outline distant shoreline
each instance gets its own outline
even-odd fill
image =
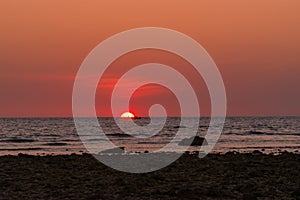
[[[289,154],[295,155],[299,155],[300,157],[300,151],[292,151],[294,152],[288,151],[269,152],[265,152],[261,150],[257,150],[246,152],[240,152],[232,150],[233,151],[223,152],[225,153],[219,152],[211,152],[206,155],[207,156],[212,155],[210,156],[215,156],[236,155],[256,155],[275,156],[279,156]],[[0,155],[0,159],[2,157],[45,157],[50,156],[48,157],[63,156],[93,156],[93,154],[88,152],[84,152],[80,153],[76,153],[56,154],[50,153],[46,154],[46,153],[36,155],[36,154],[21,153],[15,154]],[[145,151],[147,152],[135,152],[115,153],[100,153],[94,155],[98,155],[111,156],[117,155],[120,156],[137,156],[140,154],[145,154],[143,155],[150,154],[157,154],[161,153],[174,154],[181,154],[178,152],[151,152]],[[184,155],[189,155],[191,156],[198,155],[202,152],[196,151],[187,151],[182,154]]]

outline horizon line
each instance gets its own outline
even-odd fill
[[[152,116],[155,118],[170,117],[170,118],[174,117],[179,118],[183,117],[184,118],[194,118],[198,117],[201,118],[206,117],[204,118],[213,117],[223,117],[227,118],[238,117],[277,117],[300,117],[300,115],[234,115],[220,116],[216,116],[205,115],[201,116]],[[35,119],[39,119],[45,118],[43,119],[50,118],[48,119],[59,118],[94,118],[91,116],[82,116],[78,117],[68,116],[0,116],[0,119],[31,119],[29,118]],[[111,116],[110,116],[97,116],[97,118],[122,118],[118,116],[117,117]],[[146,118],[151,118],[148,116],[139,116],[137,117]]]

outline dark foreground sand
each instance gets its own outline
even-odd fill
[[[115,171],[97,161],[90,155],[52,156],[43,156],[39,157],[23,155],[17,156],[6,156],[0,157],[0,199],[257,199],[300,199],[300,155],[285,153],[279,156],[265,155],[239,154],[209,155],[205,159],[200,159],[195,155],[184,155],[170,166],[155,172],[144,174],[132,174]]]

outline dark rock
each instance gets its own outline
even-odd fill
[[[258,150],[254,150],[252,153],[252,155],[262,155],[263,153],[262,152]]]
[[[119,147],[117,148],[109,149],[99,152],[102,153],[125,153],[125,147]]]
[[[183,139],[180,143],[179,141],[179,145],[184,146],[197,146],[208,145],[208,144],[205,138],[198,136],[194,137],[192,137],[187,139]]]

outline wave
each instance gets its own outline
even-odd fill
[[[75,140],[77,139],[64,139],[59,141],[68,142],[80,142],[80,139]]]
[[[0,151],[30,151],[41,150],[44,148],[40,148],[36,147],[38,148],[21,148],[7,149],[0,149]]]
[[[264,132],[258,131],[249,131],[245,133],[248,135],[262,135],[269,134]]]
[[[49,146],[65,146],[69,144],[67,143],[57,142],[54,142],[50,143],[46,143],[42,145]]]
[[[173,126],[173,128],[177,129],[182,128],[188,128],[185,126]]]
[[[166,144],[169,142],[162,142],[148,141],[141,141],[137,143],[140,144]]]
[[[13,139],[1,140],[0,142],[16,143],[23,143],[30,142],[34,142],[37,140],[30,139],[26,139],[12,138]]]
[[[129,134],[121,133],[113,133],[111,134],[106,134],[106,136],[113,137],[134,137],[130,135]]]
[[[279,135],[294,136],[300,136],[300,133],[272,133],[268,132],[254,131],[249,131],[245,132],[237,132],[239,133],[235,132],[234,133],[232,132],[223,133],[226,135],[239,135],[243,136],[248,135]]]
[[[230,147],[230,149],[239,149],[237,150],[246,149],[272,149],[276,150],[287,149],[299,149],[300,147],[300,146],[266,146],[268,147],[260,146],[245,146],[243,147]]]

